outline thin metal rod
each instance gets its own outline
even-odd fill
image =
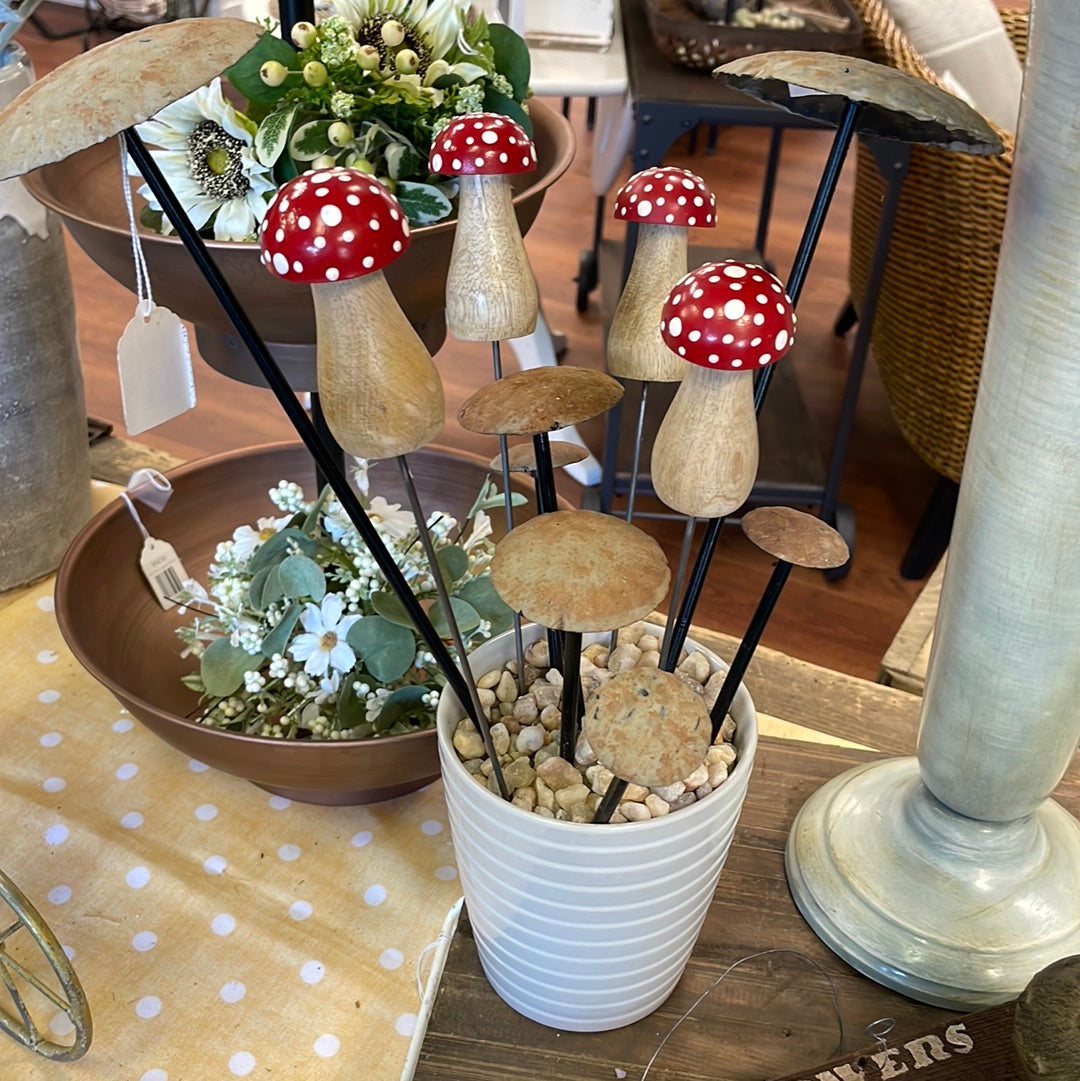
[[[617,777],[612,780],[600,801],[594,814],[593,822],[599,824],[608,823],[617,806],[628,786],[628,782]]]
[[[697,519],[693,517],[688,517],[685,524],[683,537],[680,548],[680,553],[675,576],[672,587],[671,598],[660,652],[662,658],[667,657],[672,635],[672,629],[677,615],[678,605],[687,571]],[[677,661],[677,656],[672,668]]]
[[[737,691],[760,640],[773,609],[788,578],[793,564],[780,559],[776,564],[735,655],[710,714],[712,722],[711,743],[715,741]]]
[[[493,742],[489,725],[480,701],[473,674],[467,663],[467,650],[460,629],[428,526],[426,515],[420,501],[406,454],[397,455],[401,477],[416,524],[420,540],[450,634],[462,666],[462,676],[467,686],[475,715],[474,720],[482,737],[500,793],[504,799],[509,799],[510,795]]]
[[[793,305],[797,305],[822,229],[828,209],[837,186],[842,166],[855,131],[855,125],[860,107],[859,103],[848,100],[841,116],[793,263],[786,289]],[[724,522],[722,517],[708,522],[691,578],[672,629],[668,652],[662,659],[662,667],[671,670],[667,663],[680,652],[685,641]],[[760,371],[754,390],[755,413],[760,413],[771,379],[774,365]]]
[[[542,513],[549,513],[557,510],[557,498],[548,432],[540,432],[533,435],[534,452],[536,463],[536,473],[537,489],[541,504],[538,509]]]
[[[563,662],[562,674],[563,678],[562,709],[560,728],[560,756],[568,762],[573,762],[577,735],[583,712],[582,691],[580,677],[580,663],[582,644],[582,634],[576,631],[564,631],[562,640]]]
[[[471,710],[466,681],[365,511],[330,451],[324,445],[305,410],[293,392],[281,370],[210,255],[203,241],[134,128],[126,128],[123,134],[128,151],[242,340],[247,347],[274,395],[329,485],[430,650],[448,683],[464,707]]]

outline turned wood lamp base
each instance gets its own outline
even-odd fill
[[[955,1010],[979,1010],[1017,997],[1035,973],[1061,957],[1080,952],[1080,824],[1056,802],[1047,799],[1033,814],[1009,823],[986,822],[959,815],[935,798],[921,781],[917,759],[911,757],[872,763],[847,771],[819,789],[798,812],[788,841],[785,862],[789,885],[798,908],[819,937],[845,961],[871,979],[918,1001]]]

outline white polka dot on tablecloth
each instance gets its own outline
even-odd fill
[[[47,898],[50,903],[60,905],[67,903],[71,899],[73,891],[70,886],[64,884],[55,886],[48,891]]]
[[[382,968],[389,970],[395,970],[401,967],[404,962],[404,957],[401,951],[394,948],[388,948],[381,953],[379,957],[379,963]]]
[[[131,942],[132,948],[138,952],[147,952],[153,949],[157,945],[158,939],[156,934],[151,931],[140,931],[133,936]]]
[[[383,903],[386,899],[387,894],[385,887],[379,884],[375,884],[367,888],[364,893],[364,902],[370,905],[378,905]]]
[[[406,1013],[399,1016],[395,1022],[395,1030],[400,1036],[410,1037],[414,1034],[418,1016],[414,1013]]]
[[[49,1024],[49,1028],[52,1033],[59,1037],[65,1037],[71,1034],[74,1030],[74,1025],[70,1017],[65,1012],[56,1012],[50,1019]]]
[[[125,881],[129,887],[136,889],[140,889],[144,887],[149,883],[151,876],[149,869],[143,866],[136,866],[128,871],[125,877]]]
[[[46,747],[54,747],[60,744],[63,738],[61,733],[57,732],[50,732],[42,735],[39,739],[40,745]]]
[[[194,813],[196,818],[201,821],[212,821],[218,814],[218,808],[212,804],[202,804],[196,808]]]
[[[272,795],[268,800],[268,806],[273,810],[284,810],[292,805],[292,801],[288,798],[277,795]]]
[[[246,1076],[254,1069],[256,1062],[255,1058],[250,1052],[244,1051],[240,1051],[231,1056],[228,1063],[230,1072],[236,1076]]]
[[[123,814],[119,820],[122,827],[126,829],[136,829],[142,826],[144,822],[144,817],[140,812],[134,811]]]
[[[166,1071],[160,1068],[153,1068],[143,1073],[138,1081],[168,1081],[168,1075]]]
[[[313,1050],[318,1057],[328,1058],[337,1054],[340,1048],[340,1040],[335,1036],[331,1034],[322,1034],[314,1041]]]
[[[123,717],[115,721],[111,729],[118,734],[123,734],[131,731],[134,726],[133,720],[128,717]]]
[[[442,881],[450,881],[456,878],[458,873],[456,867],[449,865],[444,865],[436,869],[434,873],[435,878]]]
[[[443,831],[443,824],[437,820],[425,820],[421,825],[421,832],[426,835],[431,836],[437,835]]]
[[[44,612],[54,612],[54,599],[52,595],[39,597],[36,603],[37,608]]]
[[[66,786],[66,782],[63,778],[57,777],[48,777],[42,783],[42,787],[44,791],[51,793],[55,793],[63,790]]]
[[[115,777],[119,780],[124,781],[129,780],[138,774],[140,768],[134,763],[126,763],[118,767],[115,773]]]
[[[291,862],[297,860],[301,854],[301,850],[299,846],[295,844],[284,844],[278,850],[278,856],[282,861]]]
[[[214,933],[220,936],[226,936],[232,933],[236,927],[236,920],[230,913],[219,913],[213,917],[211,924],[211,928]]]
[[[40,692],[37,696],[37,700],[43,704],[52,704],[59,700],[61,696],[59,691],[52,689],[47,689]]]
[[[207,764],[195,759],[190,759],[188,762],[188,767],[190,771],[197,773],[205,772],[210,768]]]
[[[363,847],[371,841],[373,834],[369,831],[362,831],[353,835],[351,839],[352,846],[358,848]]]
[[[56,651],[49,649],[45,649],[38,652],[35,659],[40,663],[45,664],[49,664],[53,663],[57,660],[59,655]]]
[[[63,944],[62,949],[65,955],[69,961],[74,960],[75,956],[75,952],[74,948]]]
[[[58,845],[63,843],[69,838],[69,830],[67,826],[58,823],[47,828],[44,833],[44,839],[47,844],[52,845]]]
[[[300,971],[300,977],[303,982],[312,985],[321,982],[325,975],[325,969],[322,963],[316,960],[309,960],[302,965]]]
[[[162,1008],[162,1002],[157,996],[144,996],[137,1001],[135,1007],[135,1012],[137,1016],[143,1019],[151,1019],[158,1016]]]
[[[246,996],[246,987],[242,982],[233,980],[227,982],[220,988],[219,995],[224,1002],[232,1004],[240,1001]]]
[[[218,875],[223,874],[227,867],[227,861],[223,856],[217,855],[212,855],[205,860],[203,866],[204,871],[209,874]]]
[[[288,911],[289,916],[293,919],[298,921],[307,919],[312,915],[313,909],[312,905],[305,900],[298,899],[291,904]]]

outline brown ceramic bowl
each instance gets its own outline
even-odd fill
[[[197,711],[199,697],[180,683],[180,676],[192,670],[192,660],[180,658],[181,646],[174,629],[191,618],[160,609],[137,569],[142,539],[124,504],[119,499],[96,515],[74,539],[59,570],[56,588],[56,614],[62,634],[78,661],[150,730],[184,754],[278,794],[307,803],[356,804],[388,799],[425,786],[440,775],[435,730],[380,739],[333,742],[287,741],[242,735],[200,726],[187,719]],[[149,532],[173,545],[190,575],[202,581],[217,543],[229,537],[236,526],[276,513],[265,492],[282,478],[298,481],[312,497],[316,487],[310,457],[299,444],[274,444],[202,459],[169,472],[175,493],[162,513],[143,512]],[[432,447],[408,455],[419,497],[425,508],[442,509],[460,518],[467,513],[489,469],[478,457]],[[407,506],[396,464],[389,460],[371,468],[371,492]],[[531,486],[522,480],[520,491],[531,495]]]

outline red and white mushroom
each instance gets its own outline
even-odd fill
[[[452,120],[436,135],[428,158],[432,173],[460,177],[457,224],[446,285],[446,311],[449,334],[462,341],[493,341],[529,335],[535,327],[538,311],[537,288],[513,207],[510,175],[535,170],[537,162],[535,147],[523,129],[508,117],[494,113],[471,113]]]
[[[676,382],[682,379],[685,367],[669,350],[659,334],[660,312],[672,287],[687,271],[688,228],[716,226],[715,198],[698,175],[678,167],[651,167],[635,174],[616,192],[614,218],[639,225],[635,256],[607,337],[607,368],[615,377],[645,381]]]
[[[687,361],[686,373],[663,420],[653,446],[651,474],[657,495],[670,507],[690,517],[723,518],[742,506],[752,490],[758,467],[758,435],[754,404],[754,373],[782,358],[793,345],[796,320],[793,306],[781,282],[765,268],[751,263],[727,261],[705,264],[685,276],[671,292],[663,308],[660,331],[670,351]]]
[[[408,222],[397,200],[383,185],[358,169],[332,168],[302,174],[280,187],[266,214],[259,231],[263,265],[277,277],[311,284],[316,319],[318,391],[326,421],[337,442],[348,454],[375,459],[398,456],[430,442],[443,426],[445,409],[442,383],[429,352],[401,310],[381,270],[405,252],[410,240]]]

